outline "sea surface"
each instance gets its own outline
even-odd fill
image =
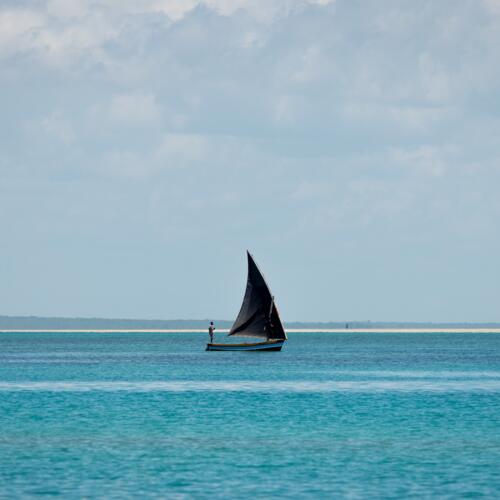
[[[500,498],[500,333],[346,333],[292,333],[282,352],[204,352],[207,335],[194,333],[0,333],[0,498],[38,497],[87,498],[447,498]]]

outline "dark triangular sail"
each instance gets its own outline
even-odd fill
[[[262,274],[258,268],[251,254],[247,251],[248,261],[248,275],[246,291],[240,311],[228,335],[285,340],[287,339],[279,314],[268,286]]]

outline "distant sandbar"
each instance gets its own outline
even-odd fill
[[[344,329],[286,329],[287,333],[387,333],[500,333],[500,328],[402,328],[382,329],[384,328]],[[0,329],[0,333],[54,333],[58,332],[65,333],[207,333],[207,329]],[[219,329],[216,333],[229,333],[228,329]]]

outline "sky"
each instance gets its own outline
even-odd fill
[[[238,312],[246,281],[246,248],[252,252],[267,278],[285,321],[500,321],[500,0],[0,0],[0,314],[137,318],[234,318]]]

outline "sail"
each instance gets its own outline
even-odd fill
[[[268,286],[262,274],[258,268],[251,254],[247,251],[248,261],[248,276],[245,294],[240,311],[228,335],[284,340],[287,339],[279,314]]]

